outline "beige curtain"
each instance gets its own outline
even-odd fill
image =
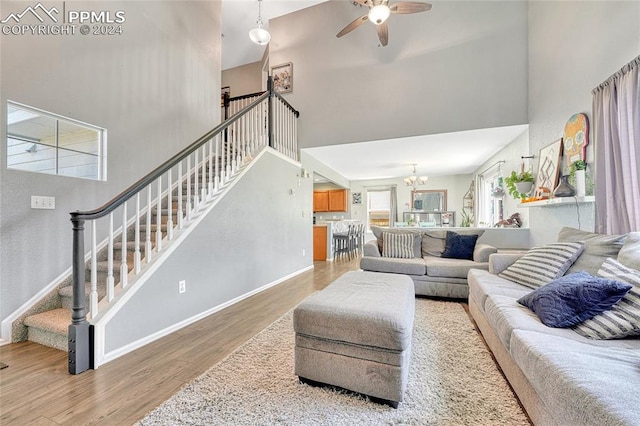
[[[640,55],[592,91],[593,97],[593,133],[595,154],[596,231],[600,233],[621,234],[632,231],[640,231]]]

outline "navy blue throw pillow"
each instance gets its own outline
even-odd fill
[[[461,235],[451,231],[447,231],[446,236],[445,248],[442,254],[442,258],[449,258],[473,260],[473,254],[478,236],[479,235]]]
[[[518,302],[532,310],[540,319],[542,323],[550,327],[562,328],[576,325],[609,309],[619,301],[632,287],[631,285],[615,280],[593,276],[584,271],[563,276],[543,286],[520,298]]]

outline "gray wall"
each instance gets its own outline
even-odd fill
[[[528,6],[529,10],[529,128],[531,153],[537,154],[539,149],[562,137],[564,125],[573,113],[584,112],[591,118],[592,90],[636,56],[640,50],[640,1],[531,1]],[[594,205],[582,205],[577,212],[575,206],[532,208],[530,212],[531,243],[536,244],[556,241],[559,230],[563,225],[578,226],[578,219],[583,230],[594,230]],[[587,163],[593,163],[593,149],[589,149]]]
[[[0,171],[1,216],[0,221],[0,318],[6,318],[71,265],[71,238],[70,211],[96,208],[121,191],[219,122],[220,64],[220,39],[221,17],[219,2],[184,1],[127,2],[105,1],[66,1],[66,10],[123,10],[127,13],[122,35],[98,36],[77,34],[72,36],[0,36],[1,65],[0,132],[2,167]],[[99,182],[6,170],[6,103],[8,99],[100,126],[108,129],[108,182]],[[56,200],[56,210],[30,210],[30,195],[54,196]],[[1,2],[0,16],[21,12],[29,2]]]
[[[303,115],[299,129],[303,148],[307,147],[449,132],[527,123],[527,4],[523,2],[463,1],[433,1],[433,11],[412,15],[392,15],[389,20],[390,45],[379,49],[373,24],[367,23],[339,40],[335,36],[345,25],[362,14],[363,10],[346,1],[330,1],[286,16],[270,20],[270,65],[293,62],[293,92],[284,95]]]
[[[300,167],[267,152],[229,192],[186,240],[106,326],[106,351],[112,351],[279,279],[313,265],[312,246],[312,193],[313,183],[311,178],[299,179]],[[186,280],[187,291],[182,294],[178,293],[178,280]],[[290,194],[291,189],[295,189],[295,195]]]
[[[260,61],[221,71],[222,72],[222,87],[230,86],[231,96],[234,97],[262,91],[263,84],[265,84],[262,80],[262,62]]]

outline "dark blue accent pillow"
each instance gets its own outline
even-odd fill
[[[473,254],[478,236],[479,235],[461,235],[451,231],[447,231],[446,236],[445,248],[442,254],[442,258],[449,258],[473,260]]]
[[[631,285],[615,280],[593,276],[584,271],[563,276],[543,286],[520,298],[517,302],[532,310],[544,324],[550,327],[562,328],[573,326],[593,317],[609,309],[619,301],[632,287]]]

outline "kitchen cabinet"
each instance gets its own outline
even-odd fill
[[[327,233],[328,229],[327,226],[316,225],[313,229],[313,261],[325,261],[327,258]]]
[[[329,196],[328,191],[314,191],[313,200],[314,212],[329,212]]]
[[[334,190],[314,191],[314,212],[347,212],[347,189],[341,189],[339,190]]]

